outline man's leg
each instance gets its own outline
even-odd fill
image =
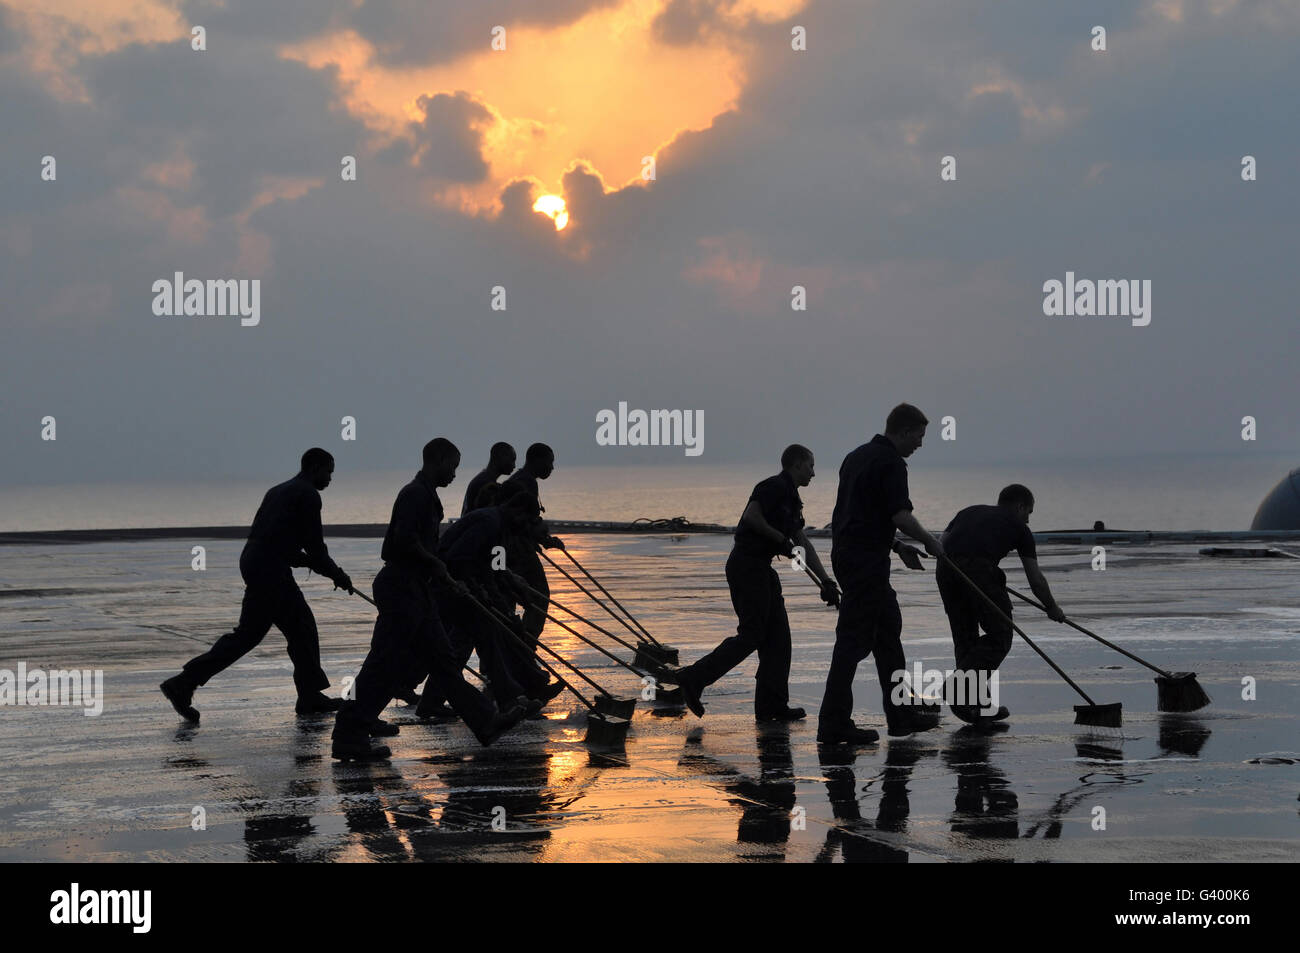
[[[971,592],[969,585],[953,573],[946,564],[941,563],[936,573],[936,580],[950,628],[954,649],[954,674],[945,683],[945,700],[960,719],[968,721],[972,718],[968,696],[972,683],[965,666],[969,654],[977,643],[979,636],[978,596]]]
[[[675,676],[680,684],[691,687],[696,693],[715,682],[738,665],[758,648],[768,626],[768,615],[771,608],[770,584],[766,574],[773,573],[769,562],[738,554],[734,550],[727,562],[725,571],[732,602],[738,621],[736,634],[727,638],[713,650],[692,664],[684,667]]]
[[[873,649],[878,677],[882,692],[882,710],[891,723],[896,716],[898,707],[893,698],[898,673],[906,671],[905,654],[901,644],[902,619],[896,593],[888,586],[886,591],[879,593],[874,601],[872,615]]]
[[[770,567],[769,590],[765,630],[757,648],[759,662],[756,677],[754,708],[757,718],[781,717],[790,712],[788,684],[792,652],[792,642],[788,618],[778,574]]]
[[[344,702],[337,715],[333,736],[334,756],[363,754],[369,750],[369,732],[379,715],[401,687],[420,654],[415,650],[418,629],[427,617],[427,612],[413,588],[385,575],[382,569],[374,584],[374,595],[379,608],[370,649],[354,683],[354,698]],[[373,750],[387,754],[387,748]]]
[[[492,696],[501,710],[510,708],[526,690],[502,651],[496,625],[486,614],[457,596],[439,592],[435,604],[461,673],[471,655],[478,652],[480,673],[488,680]],[[444,700],[436,688],[429,689],[441,704]]]
[[[954,665],[959,669],[961,660],[975,645],[979,635],[978,614],[975,610],[978,597],[971,593],[968,584],[954,575],[946,564],[941,563],[936,572],[936,580],[944,609],[948,619],[954,647]]]
[[[259,583],[246,586],[239,621],[233,631],[222,636],[208,651],[186,663],[182,670],[182,678],[192,687],[201,686],[256,647],[263,639],[272,626],[276,610],[276,594],[274,585]]]
[[[1005,587],[1005,575],[998,567],[980,567],[969,575],[1001,612],[996,611],[983,599],[972,593],[973,607],[973,624],[983,629],[983,635],[976,634],[961,654],[958,665],[986,670],[994,670],[999,666],[1009,652],[1012,641],[1012,629],[1007,620],[1011,618],[1013,609]]]
[[[430,683],[445,699],[481,742],[490,743],[496,713],[494,707],[487,697],[465,681],[455,652],[451,646],[430,595],[428,617],[419,634],[419,650],[428,661]]]
[[[937,727],[940,719],[934,707],[919,705],[919,697],[904,687],[897,690],[905,703],[899,704],[894,695],[895,687],[901,684],[899,675],[906,672],[905,654],[901,642],[902,619],[896,596],[891,587],[877,602],[874,648],[878,676],[882,692],[882,708],[885,713],[890,734],[898,736],[931,729]]]
[[[294,665],[294,680],[299,699],[309,699],[318,695],[330,684],[321,666],[318,631],[314,616],[300,589],[296,584],[290,583],[279,591],[274,619],[274,623],[286,637],[288,653]]]
[[[456,609],[456,597],[440,591],[435,596],[435,605],[447,621],[444,630],[458,666],[458,670],[463,671],[476,647],[472,632]],[[416,714],[422,717],[431,717],[447,714],[446,699],[432,680],[425,680],[429,674],[429,663],[426,655],[421,655],[414,670],[426,684]],[[480,668],[486,677],[491,678],[492,673],[480,657]]]
[[[1012,642],[1013,632],[1006,619],[1011,619],[1012,609],[1005,585],[1005,574],[996,566],[982,566],[967,574],[1001,610],[1001,616],[983,599],[971,592],[974,603],[971,609],[971,626],[976,629],[977,635],[957,660],[957,669],[979,673],[975,676],[985,686],[990,685],[992,673],[996,671],[1009,652]],[[979,699],[968,699],[968,703],[975,709]],[[1008,713],[1002,710],[997,717],[1006,718]],[[977,634],[982,627],[983,635]]]
[[[874,638],[873,611],[869,592],[865,586],[836,566],[836,576],[844,586],[836,629],[836,639],[819,716],[819,736],[833,737],[836,733],[854,729],[852,713],[854,705],[852,687],[858,664],[872,651]]]
[[[536,656],[531,653],[510,634],[493,625],[479,629],[479,637],[483,644],[480,654],[487,653],[495,670],[499,671],[519,688],[519,693],[535,699],[550,684],[550,675],[539,663]]]
[[[523,626],[529,637],[534,640],[540,635],[544,628],[549,605],[545,600],[549,598],[549,584],[537,552],[531,547],[519,548],[514,563],[515,571],[524,578],[529,587],[539,593],[540,597],[529,595],[523,611]]]
[[[523,685],[514,675],[514,669],[507,661],[508,657],[502,650],[498,634],[485,626],[481,626],[474,631],[474,645],[479,657],[482,672],[489,681],[493,698],[499,708],[507,708],[521,696],[528,694]]]

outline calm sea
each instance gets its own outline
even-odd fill
[[[993,501],[1000,487],[1011,482],[1026,483],[1038,497],[1032,525],[1037,531],[1087,527],[1102,519],[1108,528],[1150,530],[1246,530],[1262,497],[1299,461],[1294,455],[1241,454],[1223,455],[1176,455],[998,466],[933,466],[920,455],[909,464],[912,498],[922,523],[941,529],[961,506]],[[248,524],[266,488],[291,474],[269,473],[259,481],[58,485],[0,487],[0,531]],[[541,487],[548,516],[555,519],[622,520],[684,516],[695,522],[735,523],[754,483],[776,471],[776,466],[736,464],[678,464],[674,465],[576,466],[558,469]],[[386,523],[394,495],[414,471],[339,472],[324,495],[326,523]],[[807,522],[816,527],[830,522],[839,460],[823,460],[811,485],[802,491]],[[455,481],[442,495],[448,514],[457,516],[465,486],[478,464],[461,468]]]

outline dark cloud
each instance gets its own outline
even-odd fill
[[[719,3],[714,0],[670,0],[652,22],[652,33],[658,41],[671,45],[690,45],[701,41],[720,20],[720,15],[733,5],[728,2]]]
[[[234,214],[259,192],[261,176],[336,176],[341,155],[356,153],[369,136],[361,123],[335,108],[337,95],[333,70],[315,71],[300,63],[278,57],[269,46],[237,44],[212,44],[200,53],[183,44],[126,49],[88,63],[83,71],[99,113],[113,124],[113,141],[130,147],[137,162],[160,161],[179,144],[196,165],[196,184],[191,198],[219,215]]]
[[[1300,17],[1289,4],[1243,4],[1218,17],[1191,3],[1181,24],[1161,20],[1148,5],[1109,6],[1111,52],[1086,52],[1091,14],[1028,3],[917,3],[815,2],[796,19],[810,30],[807,53],[789,51],[788,25],[746,24],[739,35],[748,82],[733,109],[660,150],[657,182],[608,191],[597,170],[576,163],[562,180],[573,221],[563,233],[530,209],[537,185],[525,179],[505,187],[496,219],[422,203],[429,178],[482,181],[481,129],[490,107],[466,94],[443,94],[412,140],[363,161],[359,182],[338,182],[338,155],[359,152],[366,131],[339,111],[334,75],[281,60],[266,42],[208,51],[134,46],[84,66],[90,105],[59,102],[17,71],[0,76],[2,168],[23,170],[0,195],[0,269],[7,309],[0,430],[8,481],[265,472],[265,461],[314,442],[337,448],[338,418],[355,414],[362,439],[341,449],[340,468],[407,466],[422,438],[444,432],[474,459],[495,439],[551,441],[567,462],[605,462],[593,441],[595,411],[617,405],[705,409],[708,461],[767,458],[795,439],[833,460],[901,398],[961,419],[959,442],[933,445],[931,461],[1237,448],[1241,415],[1260,417],[1261,449],[1289,447],[1300,422],[1294,371],[1293,247],[1300,192],[1289,171],[1300,137],[1287,109],[1300,93]],[[236,260],[252,229],[271,250],[259,328],[150,315],[149,282],[178,268],[208,278]],[[1041,283],[1065,273],[1153,280],[1152,326],[1043,317]],[[257,211],[245,230],[231,220],[264,175],[325,176],[326,186]],[[180,150],[196,164],[191,184],[136,196],[143,168]],[[202,208],[209,224],[201,239],[176,240],[146,202]],[[60,445],[33,451],[34,420],[59,413]],[[60,155],[59,187],[42,189],[35,173],[45,150]],[[1244,152],[1259,156],[1261,181],[1241,183],[1237,163]],[[958,182],[939,181],[940,156],[958,155]],[[792,284],[809,287],[809,311],[789,310]],[[508,311],[487,307],[496,285],[508,289]],[[408,152],[438,145],[422,166]]]
[[[355,6],[352,0],[262,0],[184,0],[180,6],[183,17],[191,24],[204,26],[208,33],[210,50],[220,42],[223,35],[258,38],[275,42],[298,40],[321,33],[346,22],[346,16]]]
[[[365,0],[351,17],[351,25],[376,47],[378,59],[390,66],[428,65],[453,59],[470,51],[490,49],[493,27],[500,25],[507,29],[507,48],[512,27],[552,27],[575,21],[594,10],[615,5],[619,0],[479,0],[473,3],[431,2],[425,0]]]
[[[418,97],[417,106],[425,113],[422,121],[413,125],[420,156],[419,163],[422,169],[437,178],[460,183],[475,183],[485,178],[489,168],[482,151],[484,128],[495,121],[492,112],[464,91],[450,95],[442,93]]]

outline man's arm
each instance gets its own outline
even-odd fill
[[[304,509],[302,550],[304,554],[301,562],[314,572],[331,579],[338,587],[349,591],[353,588],[350,578],[331,558],[324,540],[321,516],[322,504],[319,495],[315,494],[307,503]]]
[[[802,527],[796,532],[795,543],[803,548],[804,556],[804,561],[817,577],[821,587],[821,596],[828,605],[838,606],[840,601],[840,594],[838,586],[830,577],[823,565],[814,546],[807,536],[805,531]]]
[[[763,516],[761,507],[757,500],[751,499],[748,503],[741,517],[740,523],[760,535],[766,538],[779,547],[782,555],[789,555],[789,542],[785,535],[770,525]],[[804,546],[806,550],[811,547]]]
[[[1064,622],[1066,617],[1063,611],[1056,602],[1048,584],[1039,566],[1036,558],[1022,556],[1021,561],[1030,586],[1032,590],[1042,604],[1046,607],[1049,618],[1059,623]]]
[[[804,528],[799,528],[794,539],[795,543],[803,548],[804,554],[804,561],[813,571],[823,585],[835,585],[825,569],[813,544],[807,536]]]
[[[486,519],[473,522],[463,522],[457,525],[459,533],[449,546],[447,536],[439,546],[439,556],[451,577],[464,582],[472,588],[476,586],[483,587],[492,577],[493,544],[499,540],[496,528]]]
[[[895,526],[906,535],[923,543],[927,552],[937,558],[943,555],[943,547],[939,540],[922,526],[914,516],[910,509],[901,509],[893,515],[892,521]],[[900,552],[896,546],[895,551]]]

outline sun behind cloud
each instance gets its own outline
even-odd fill
[[[668,0],[624,0],[596,9],[576,21],[555,27],[507,26],[508,49],[493,52],[486,24],[482,48],[448,63],[414,67],[385,65],[365,38],[350,29],[328,34],[282,49],[280,54],[318,69],[337,68],[343,106],[382,137],[400,138],[421,116],[416,100],[441,94],[471,96],[494,120],[482,130],[482,155],[490,170],[481,181],[447,183],[439,200],[470,212],[496,208],[502,187],[513,179],[534,178],[547,190],[559,192],[563,173],[576,159],[585,161],[614,188],[639,181],[644,160],[684,131],[707,129],[716,117],[734,106],[745,84],[745,54],[739,44],[710,40],[687,44],[666,44],[656,37],[653,24]],[[728,15],[770,22],[801,8],[807,0],[739,0],[726,8]]]
[[[569,223],[569,215],[567,211],[565,201],[560,195],[541,195],[533,204],[533,210],[546,215],[554,220],[556,231],[562,230]]]

